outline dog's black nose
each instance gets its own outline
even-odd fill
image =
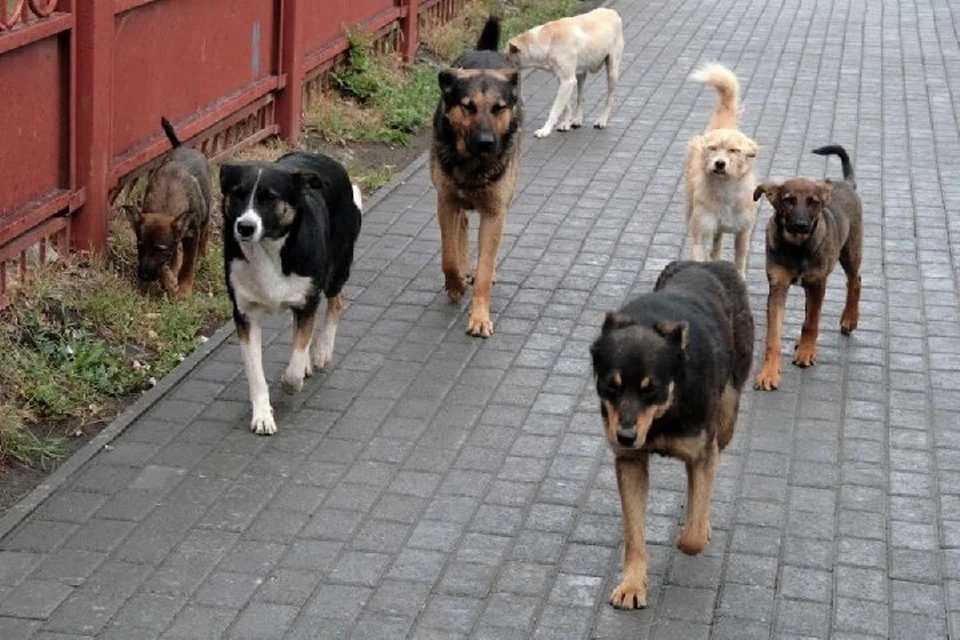
[[[477,136],[477,148],[483,153],[492,153],[496,151],[497,141],[495,134],[489,130],[481,130]]]
[[[790,230],[792,233],[803,234],[810,232],[810,221],[800,220],[798,221],[793,221],[790,225]]]
[[[624,446],[632,446],[636,441],[636,429],[629,429],[619,428],[617,434],[617,439],[620,444]]]
[[[724,170],[726,166],[726,162],[723,160],[716,160],[714,164],[715,164],[715,168],[718,170]]]
[[[235,226],[236,232],[240,237],[247,238],[253,236],[257,228],[256,224],[250,221],[238,220]]]

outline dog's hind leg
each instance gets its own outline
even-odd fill
[[[619,81],[619,69],[622,52],[622,47],[618,49],[616,47],[607,57],[606,61],[607,81],[607,94],[606,101],[600,116],[595,123],[594,126],[601,129],[606,127],[611,114],[613,105],[614,93]]]
[[[576,85],[576,78],[574,74],[571,74],[567,77],[561,78],[557,94],[549,113],[546,123],[539,129],[534,132],[535,137],[540,138],[549,136],[559,119],[564,110],[568,108],[570,100]]]
[[[707,545],[711,537],[710,512],[711,497],[720,455],[717,441],[713,440],[707,446],[701,458],[687,463],[688,489],[688,496],[686,520],[678,535],[677,546],[686,555],[698,555]]]
[[[623,576],[621,582],[611,593],[610,604],[619,609],[645,608],[646,604],[647,578],[647,554],[645,536],[645,523],[649,478],[649,456],[641,453],[634,457],[616,456],[615,461],[616,475],[622,510],[624,543]]]
[[[344,296],[341,292],[327,298],[327,306],[324,324],[321,334],[316,344],[313,365],[318,370],[323,370],[329,365],[333,356],[337,329],[345,305]]]
[[[277,430],[269,397],[269,390],[266,382],[262,364],[262,345],[261,328],[259,316],[255,314],[242,315],[235,311],[234,315],[241,349],[241,353],[247,378],[252,410],[251,429],[258,435],[273,435]]]
[[[719,260],[721,255],[723,242],[723,234],[718,231],[713,234],[712,248],[710,254],[710,260],[715,261]]]
[[[310,359],[310,350],[315,324],[315,308],[310,310],[293,310],[294,325],[293,338],[293,346],[289,364],[281,378],[281,386],[284,391],[289,394],[297,393],[302,389],[304,378],[313,374]]]
[[[577,84],[576,103],[570,123],[571,128],[578,128],[582,126],[583,120],[583,99],[587,75],[586,71],[576,74]]]
[[[717,432],[717,439],[719,451],[723,451],[732,439],[735,429],[738,417],[740,398],[740,392],[735,388],[727,383],[721,396]]]
[[[437,214],[441,235],[442,270],[445,277],[445,289],[451,302],[458,303],[466,291],[465,280],[466,274],[462,272],[462,265],[463,253],[460,248],[461,243],[465,229],[465,222],[461,219],[467,215],[455,201],[438,193],[438,201]]]
[[[842,334],[848,335],[857,328],[859,319],[859,306],[862,282],[860,270],[861,265],[860,248],[856,244],[854,251],[847,250],[851,245],[851,241],[860,239],[849,238],[846,245],[842,248],[839,261],[847,277],[847,291],[845,305],[841,316],[840,325]]]

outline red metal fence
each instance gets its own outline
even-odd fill
[[[169,148],[159,126],[160,114],[169,117],[182,137],[216,160],[276,133],[295,143],[299,136],[305,85],[323,75],[347,51],[346,29],[363,32],[377,39],[392,36],[407,60],[416,53],[419,23],[426,14],[448,19],[466,0],[0,0],[0,132],[0,309],[6,304],[11,265],[23,274],[35,248],[41,261],[51,243],[59,250],[105,248],[110,193],[125,179],[141,171]]]

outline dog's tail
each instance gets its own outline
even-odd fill
[[[358,210],[360,210],[361,214],[363,213],[362,200],[362,196],[361,191],[356,184],[351,183],[352,190],[353,200]]]
[[[182,144],[176,134],[174,127],[166,117],[161,117],[161,125],[173,148],[179,148]]]
[[[824,156],[835,155],[839,157],[841,163],[844,181],[848,183],[852,188],[856,189],[857,185],[854,169],[846,150],[840,145],[827,145],[813,150],[814,154]]]
[[[492,15],[488,17],[477,43],[476,50],[482,50],[497,51],[499,48],[501,29],[500,17]]]
[[[714,87],[718,93],[718,102],[712,114],[706,130],[725,128],[736,128],[739,109],[739,91],[740,87],[738,79],[734,73],[719,63],[713,63],[701,67],[691,74],[691,79]]]

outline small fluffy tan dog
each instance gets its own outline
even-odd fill
[[[704,133],[693,138],[689,143],[686,165],[686,220],[692,243],[691,258],[696,261],[706,260],[705,245],[712,241],[710,260],[720,259],[723,233],[735,234],[735,265],[741,276],[745,277],[749,245],[757,214],[757,205],[752,198],[755,185],[754,165],[758,144],[737,129],[739,82],[733,72],[719,64],[709,64],[693,72],[691,79],[713,86],[718,91],[718,101]]]
[[[615,10],[600,8],[581,15],[559,19],[531,29],[509,40],[505,54],[515,64],[523,68],[540,68],[551,72],[558,78],[559,88],[545,124],[533,134],[539,139],[548,136],[553,130],[564,131],[581,126],[583,121],[583,93],[587,73],[597,73],[605,64],[607,72],[607,98],[601,114],[594,124],[595,128],[605,128],[612,110],[613,94],[619,79],[619,68],[624,45],[621,18]],[[572,102],[574,88],[577,92],[575,108]]]

